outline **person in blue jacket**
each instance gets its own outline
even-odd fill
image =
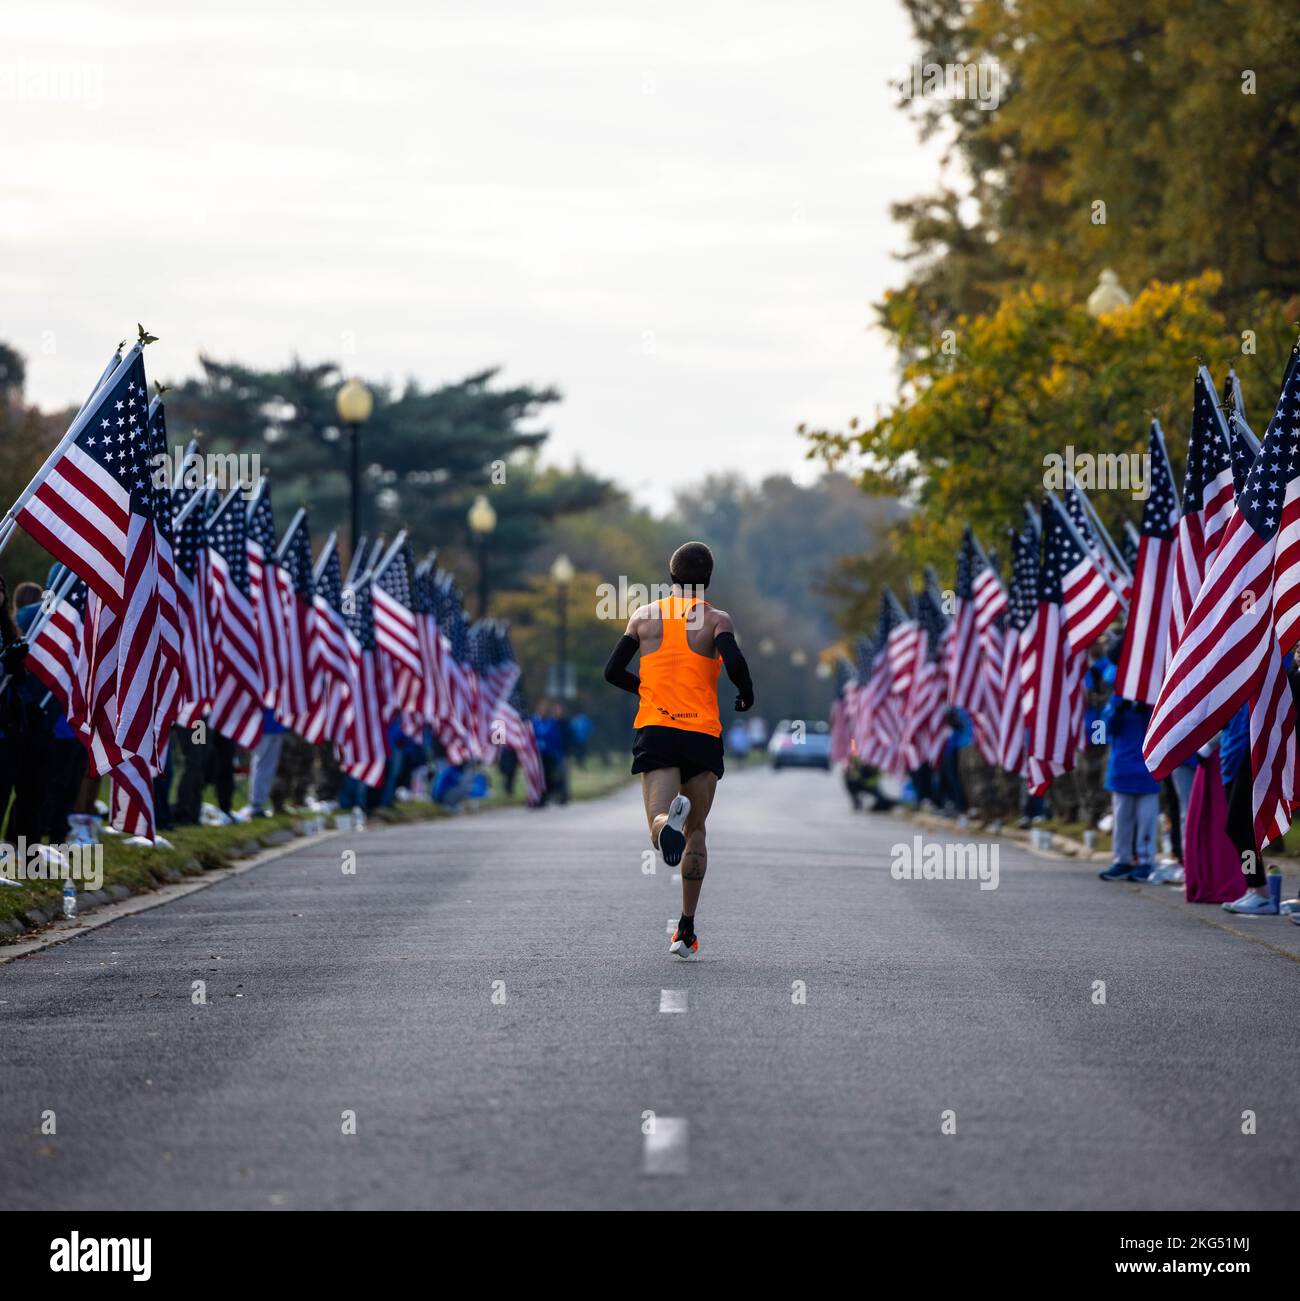
[[[1101,714],[1109,750],[1105,787],[1112,794],[1114,863],[1099,874],[1102,880],[1147,880],[1155,866],[1160,785],[1147,769],[1142,747],[1151,712],[1149,706],[1112,695]]]

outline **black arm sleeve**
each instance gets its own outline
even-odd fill
[[[720,654],[728,676],[737,689],[735,707],[738,712],[745,712],[754,705],[754,689],[747,663],[732,632],[726,631],[716,636],[715,644]]]
[[[638,676],[628,671],[627,667],[639,649],[639,640],[625,633],[609,657],[604,672],[604,678],[608,683],[639,696],[640,681]]]

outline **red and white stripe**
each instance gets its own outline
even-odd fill
[[[214,689],[210,717],[212,728],[245,749],[256,745],[263,731],[262,677],[259,663],[260,647],[254,611],[248,598],[234,582],[226,562],[217,549],[208,547],[211,588],[210,622],[213,629]],[[237,501],[230,508],[239,509]]]
[[[342,719],[342,741],[340,745],[340,767],[367,786],[377,786],[383,778],[387,761],[386,732],[382,715],[383,705],[376,656],[374,650],[363,650],[360,643],[349,629],[347,637],[351,682],[351,688]]]

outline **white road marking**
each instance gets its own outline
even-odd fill
[[[681,878],[680,873],[674,873],[671,878],[672,883],[677,884],[681,883]]]
[[[654,1132],[644,1135],[643,1157],[643,1173],[647,1175],[685,1175],[688,1170],[688,1122],[685,1118],[657,1117],[655,1121]]]
[[[661,989],[661,995],[659,1011],[663,1013],[684,1013],[688,1011],[688,990]]]
[[[678,918],[671,917],[667,919],[666,933],[671,936],[676,931],[678,923]]]

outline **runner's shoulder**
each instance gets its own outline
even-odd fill
[[[710,606],[708,614],[709,624],[715,637],[724,632],[735,632],[734,623],[729,613],[717,607]]]
[[[631,614],[625,631],[627,635],[635,636],[653,620],[657,620],[659,612],[656,604],[644,604],[633,610]]]

